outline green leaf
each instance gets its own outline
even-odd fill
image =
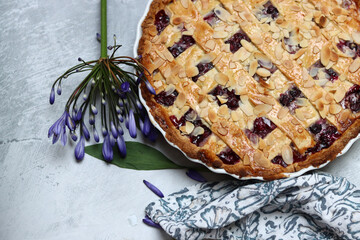
[[[154,148],[138,142],[126,142],[127,156],[121,159],[119,151],[116,146],[113,148],[114,152],[114,156],[111,163],[119,167],[124,168],[138,170],[148,170],[171,169],[177,169],[186,168],[181,166],[177,165],[171,161],[164,155],[159,151]],[[105,161],[102,155],[102,144],[96,144],[85,147],[85,152],[90,155],[94,157]]]

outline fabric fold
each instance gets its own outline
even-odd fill
[[[360,239],[360,191],[344,178],[335,177],[325,173],[313,173],[296,178],[284,179],[267,182],[252,183],[234,180],[230,181],[202,183],[181,190],[148,205],[145,210],[146,214],[155,222],[160,224],[163,229],[171,236],[176,239],[192,240],[203,239],[303,239]]]

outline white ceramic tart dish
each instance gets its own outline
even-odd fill
[[[298,176],[307,171],[322,167],[346,151],[357,138],[360,128],[360,29],[358,1],[308,1],[276,0],[266,1],[244,0],[154,0],[149,5],[139,27],[134,54],[141,55],[141,62],[150,72],[149,81],[156,91],[156,95],[149,94],[145,85],[141,84],[141,98],[151,116],[152,122],[162,133],[170,144],[181,150],[190,160],[204,164],[211,170],[218,173],[225,173],[240,179],[262,179],[266,180]]]

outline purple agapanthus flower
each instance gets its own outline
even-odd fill
[[[131,109],[130,108],[128,120],[129,128],[128,126],[130,136],[133,138],[136,138],[137,134],[136,128],[136,124],[133,110]]]
[[[75,156],[78,161],[82,160],[84,158],[85,150],[85,141],[84,136],[81,136],[80,139],[75,148]]]
[[[124,93],[129,92],[130,88],[130,83],[126,81],[127,82],[123,82],[121,85],[121,91]]]
[[[60,118],[49,128],[48,133],[48,138],[53,137],[53,144],[57,142],[57,140],[61,137],[62,140],[61,141],[65,146],[66,142],[66,125],[72,132],[75,128],[75,124],[73,124],[73,121],[70,116],[68,112],[69,111],[64,111],[64,112]]]
[[[104,158],[104,160],[110,162],[113,158],[113,151],[110,141],[110,135],[108,134],[104,139],[102,150],[102,154]]]
[[[118,139],[117,140],[117,144],[120,154],[121,157],[125,158],[127,153],[126,149],[126,145],[124,139],[122,135],[119,135]]]

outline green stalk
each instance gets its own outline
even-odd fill
[[[105,0],[101,0],[101,56],[99,57],[103,58],[107,58],[107,10],[107,1]]]

